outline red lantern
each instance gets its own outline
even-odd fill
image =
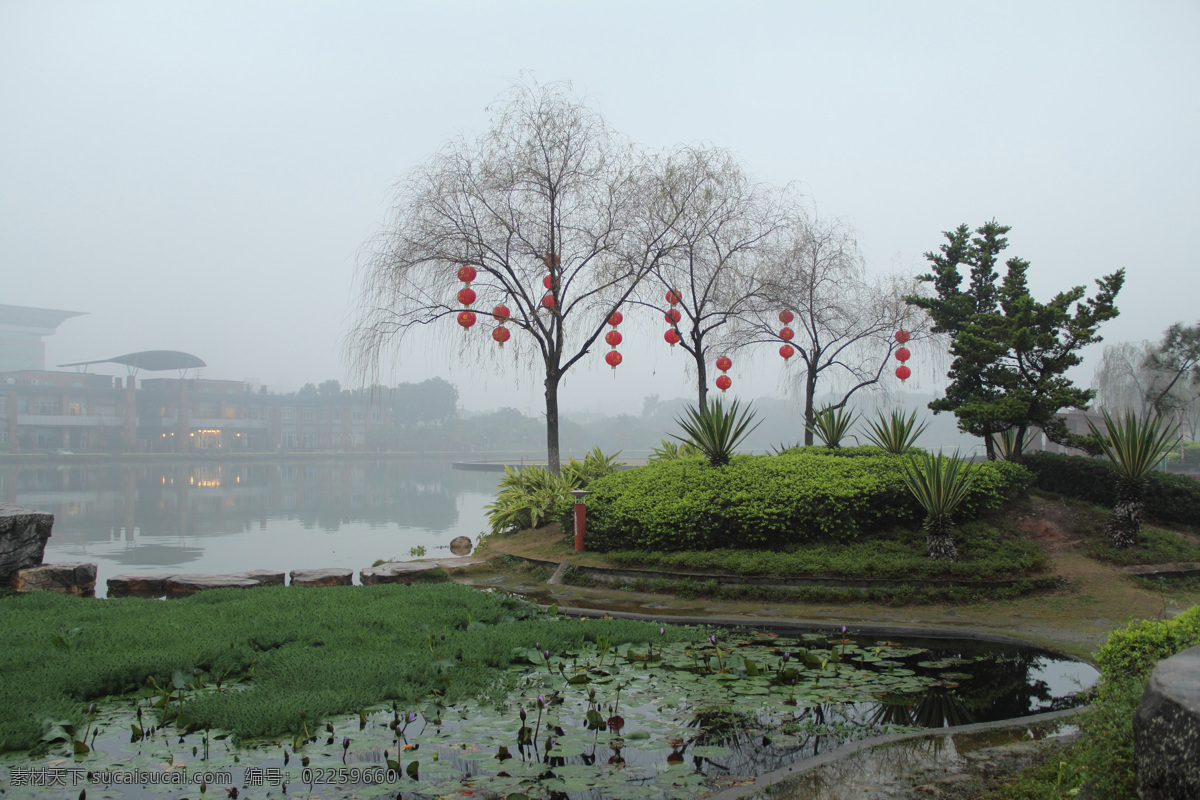
[[[556,255],[547,255],[543,257],[543,263],[548,269],[559,264],[559,257]]]
[[[911,356],[910,351],[904,347],[900,347],[895,352],[895,358],[902,363],[907,361]]]
[[[554,285],[554,279],[552,275],[546,275],[543,279],[543,284],[546,289],[552,289]]]
[[[623,319],[622,313],[618,311],[614,311],[610,316],[608,320],[608,325],[615,327],[621,324]]]
[[[779,334],[780,338],[786,341],[789,341],[794,338],[794,331],[789,327],[784,327]]]
[[[503,322],[508,320],[511,315],[510,309],[502,304],[494,307],[492,314],[497,321]]]
[[[716,379],[715,384],[723,393],[732,385],[731,379],[726,375],[721,375]]]
[[[461,311],[457,318],[458,323],[465,329],[468,329],[476,323],[476,315],[470,311]]]
[[[723,372],[728,371],[732,366],[732,362],[730,358],[722,356],[718,358],[715,363],[717,368]]]
[[[681,319],[681,312],[677,309],[672,308],[667,312],[664,315],[665,320],[672,324],[677,324]]]
[[[785,344],[779,348],[779,354],[784,358],[785,362],[795,354],[794,348],[791,345]]]
[[[672,348],[681,340],[680,335],[673,329],[669,329],[664,335],[664,338]]]
[[[492,338],[503,348],[504,343],[508,341],[511,335],[509,330],[501,325],[492,331]]]
[[[902,344],[910,340],[911,336],[909,332],[902,328],[893,335],[896,341]]]
[[[623,339],[622,335],[619,331],[613,330],[605,334],[605,342],[612,347],[615,347],[621,343]]]
[[[548,309],[553,309],[555,305],[554,297],[550,294],[545,294],[541,300],[541,305]]]
[[[463,265],[457,272],[458,279],[468,284],[476,278],[477,272],[475,268],[469,265]]]
[[[468,307],[474,303],[477,297],[476,293],[472,288],[467,287],[460,290],[457,295],[459,302],[463,305]]]
[[[669,290],[665,297],[666,301],[671,305],[677,305],[681,300],[680,295],[674,290]]]
[[[778,318],[785,325],[787,325],[794,320],[794,315],[792,311],[785,309],[779,313]]]
[[[622,362],[622,357],[620,353],[614,349],[608,352],[605,357],[605,361],[615,370],[618,365]]]
[[[908,379],[911,375],[911,369],[905,365],[900,365],[895,371],[896,376],[900,379],[902,383]]]

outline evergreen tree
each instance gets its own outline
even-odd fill
[[[1086,438],[1072,435],[1057,412],[1066,408],[1086,409],[1095,392],[1075,387],[1065,372],[1082,361],[1078,350],[1101,339],[1096,333],[1100,323],[1119,314],[1114,302],[1124,280],[1124,269],[1097,280],[1096,296],[1084,299],[1085,287],[1078,286],[1055,295],[1048,303],[1040,303],[1031,296],[1027,283],[1028,262],[1016,257],[1005,261],[1006,273],[1002,280],[996,268],[1010,228],[991,221],[971,233],[966,224],[944,234],[947,240],[937,253],[926,253],[933,271],[918,278],[933,285],[936,297],[906,296],[907,303],[925,310],[934,321],[934,332],[949,335],[952,361],[946,395],[929,403],[934,412],[951,411],[957,416],[960,430],[983,438],[989,459],[995,458],[991,436],[1011,430],[1020,443],[1030,428],[1040,428],[1051,441],[1067,446],[1082,446]],[[970,278],[965,290],[962,286],[964,267]]]

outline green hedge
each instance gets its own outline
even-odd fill
[[[1049,453],[1033,453],[1024,455],[1024,464],[1033,474],[1036,488],[1104,506],[1111,506],[1115,497],[1116,471],[1107,459]],[[1150,478],[1144,509],[1146,516],[1161,522],[1200,526],[1200,480],[1184,476],[1161,472],[1152,472]]]
[[[774,456],[740,456],[724,467],[711,467],[702,459],[679,459],[656,462],[599,479],[588,487],[588,547],[601,551],[639,549],[665,551],[704,550],[719,548],[779,549],[808,541],[844,541],[887,526],[917,524],[924,514],[899,477],[909,458],[854,447],[854,457],[842,457],[825,448],[807,448]],[[1006,497],[1027,487],[1029,474],[1017,465],[1000,462],[979,465],[975,483],[961,510],[961,519],[972,519],[997,507]],[[572,531],[567,506],[561,507],[564,531]]]

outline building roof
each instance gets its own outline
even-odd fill
[[[125,365],[134,369],[144,369],[150,371],[162,371],[176,369],[198,368],[207,366],[205,362],[196,356],[181,351],[165,350],[152,350],[132,353],[105,359],[70,363],[57,366],[66,367],[85,366],[102,363],[113,363]]]
[[[68,318],[83,315],[87,312],[79,312],[12,305],[0,304],[0,325],[29,330],[39,335],[51,335],[59,325]]]

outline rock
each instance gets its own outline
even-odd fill
[[[1200,798],[1200,645],[1162,661],[1154,668],[1133,720],[1134,750],[1138,797],[1142,800],[1180,800],[1184,798]]]
[[[470,537],[464,536],[458,536],[451,541],[449,546],[452,553],[456,555],[469,555],[473,548],[473,543]]]
[[[325,568],[318,569],[293,570],[290,574],[290,582],[292,586],[313,587],[340,586],[352,586],[353,570],[341,568]]]
[[[410,585],[414,582],[434,582],[448,580],[448,576],[443,567],[435,563],[427,562],[388,562],[378,566],[361,569],[360,574],[360,581],[363,586],[388,583]]]
[[[79,596],[90,596],[94,594],[97,571],[97,565],[93,563],[62,563],[58,564],[44,565],[18,570],[11,578],[11,587],[18,592],[51,591]]]
[[[276,572],[268,570],[256,570],[252,571],[232,574],[224,577],[245,578],[256,581],[258,586],[280,586],[284,585],[286,575],[282,572]]]
[[[172,597],[178,597],[187,596],[203,590],[222,588],[251,588],[261,585],[256,579],[234,575],[173,575],[165,582],[168,595]]]
[[[46,542],[50,536],[54,520],[54,515],[0,502],[0,582],[7,583],[18,570],[42,565]]]
[[[167,581],[176,575],[173,573],[142,573],[138,574],[125,574],[107,578],[108,596],[113,597],[133,596],[142,597],[161,597],[167,594]]]

